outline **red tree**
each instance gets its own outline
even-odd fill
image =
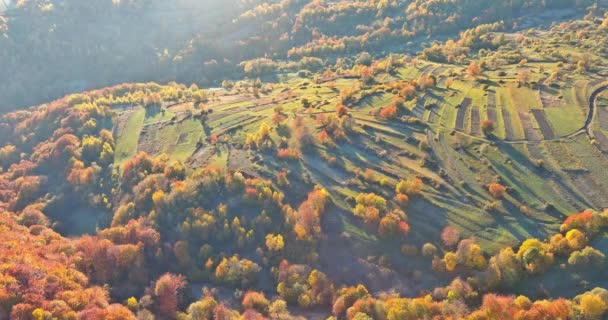
[[[175,318],[178,305],[178,291],[186,285],[185,281],[183,276],[179,275],[178,276],[167,273],[160,277],[156,283],[154,292],[158,300],[158,306],[160,315],[167,319],[171,319]]]
[[[454,227],[450,226],[448,226],[443,229],[441,236],[443,242],[446,247],[451,247],[455,246],[458,242],[460,238],[460,234],[458,230]]]

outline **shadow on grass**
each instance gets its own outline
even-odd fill
[[[150,118],[155,116],[159,113],[161,112],[161,106],[157,104],[155,104],[144,108],[145,110],[145,116],[146,118]]]
[[[506,144],[500,144],[497,146],[500,151],[509,155],[509,159],[522,167],[544,179],[552,179],[551,175],[545,170],[534,165],[529,158],[516,149],[512,145]],[[560,222],[567,217],[563,212],[559,212],[553,205],[547,207],[546,213],[558,220]],[[512,181],[516,182],[518,189],[522,192],[528,192],[534,195],[533,191],[528,188],[525,183],[516,179],[512,179]],[[569,189],[565,190],[575,197],[579,198]],[[519,194],[517,200],[525,203]],[[508,170],[504,167],[503,165],[504,170]],[[525,172],[521,173],[525,175]],[[537,197],[541,199],[543,197]],[[567,187],[562,185],[562,187]]]

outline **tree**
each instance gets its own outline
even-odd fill
[[[241,259],[236,255],[229,258],[223,258],[221,262],[217,266],[215,272],[215,276],[218,281],[233,285],[240,284],[243,288],[253,283],[256,279],[258,274],[261,269],[257,264],[250,260],[246,259]]]
[[[483,132],[486,136],[489,136],[494,132],[495,128],[493,121],[489,120],[483,120],[481,124],[481,128]]]
[[[446,247],[452,247],[456,245],[460,239],[460,234],[459,230],[454,227],[450,226],[446,226],[442,231],[441,236],[441,238],[443,242]]]
[[[238,312],[235,311],[227,307],[223,304],[219,304],[214,308],[213,313],[213,319],[216,320],[237,320],[241,318]]]
[[[246,143],[250,148],[257,149],[262,149],[267,147],[267,142],[271,143],[270,138],[271,129],[268,124],[264,122],[260,126],[258,130],[255,134],[247,134],[245,145]]]
[[[391,237],[404,236],[408,234],[410,230],[409,224],[405,221],[401,220],[399,216],[393,213],[389,213],[381,219],[379,224],[378,231],[381,237]]]
[[[506,187],[498,183],[492,183],[488,185],[488,190],[489,192],[494,198],[499,199],[503,198],[506,192]]]
[[[430,309],[430,305],[426,301],[418,299],[392,298],[386,301],[386,319],[389,320],[414,319],[420,319],[426,317],[425,315],[433,314]]]
[[[395,201],[400,205],[404,207],[408,205],[409,201],[409,197],[407,195],[399,193],[395,197]]]
[[[396,186],[395,190],[397,194],[418,195],[420,194],[423,188],[424,185],[423,180],[417,177],[413,177],[412,179],[408,180],[401,180]]]
[[[129,297],[126,302],[126,306],[132,311],[137,311],[138,308],[139,310],[139,304],[136,298],[134,297]]]
[[[366,66],[370,66],[372,62],[373,59],[370,53],[363,51],[365,52],[361,52],[357,57],[355,61],[356,64]]]
[[[405,102],[403,98],[398,96],[399,97],[395,97],[391,103],[393,105],[398,109],[402,109],[405,108]]]
[[[431,243],[425,243],[422,248],[422,255],[425,257],[432,257],[436,255],[438,251],[437,247]]]
[[[217,301],[211,296],[206,296],[200,300],[193,303],[188,307],[187,312],[187,320],[202,320],[213,319],[213,311],[218,305]]]
[[[605,255],[601,252],[591,247],[586,247],[579,251],[574,251],[568,259],[568,264],[569,264],[576,268],[581,268],[593,266],[598,266],[602,264],[605,259]]]
[[[252,291],[248,291],[245,295],[242,301],[242,305],[244,309],[253,309],[257,311],[262,314],[268,314],[269,308],[270,303],[265,297],[263,293]]]
[[[366,66],[362,66],[359,70],[361,82],[364,84],[368,84],[373,78],[372,68]]]
[[[136,156],[125,162],[122,166],[122,183],[125,188],[132,188],[145,178],[149,174],[161,172],[164,170],[164,164],[151,158],[148,154],[144,152],[139,152]]]
[[[529,273],[536,274],[545,270],[553,263],[554,259],[553,254],[550,250],[549,245],[543,243],[537,239],[528,239],[522,243],[517,253],[518,258],[521,260],[525,268]]]
[[[485,268],[487,263],[486,259],[483,255],[481,248],[478,244],[474,243],[473,239],[465,239],[460,242],[456,252],[458,263],[467,267],[476,269],[481,270]]]
[[[258,133],[260,140],[263,140],[270,136],[271,131],[271,129],[266,123],[262,123],[260,126]]]
[[[283,250],[284,246],[284,243],[283,236],[279,234],[276,235],[272,234],[268,234],[267,236],[266,234],[266,239],[265,243],[267,247],[270,251],[279,251]]]
[[[280,159],[286,160],[295,161],[299,160],[301,158],[301,154],[299,150],[292,148],[281,148],[277,150],[277,157]]]
[[[277,173],[276,182],[277,180],[277,185],[281,187],[287,187],[291,184],[290,183],[288,179],[288,172],[284,170]]]
[[[361,217],[367,217],[368,208],[374,208],[378,210],[378,216],[386,210],[387,202],[384,198],[374,193],[360,193],[355,199],[356,205],[353,211],[353,215]]]
[[[588,233],[592,229],[597,227],[598,223],[594,223],[595,217],[592,211],[586,211],[584,212],[578,213],[570,215],[563,223],[560,227],[560,232],[566,232],[570,230],[575,229],[583,230]]]
[[[97,307],[97,306],[86,309],[80,314],[80,318],[85,319],[97,319],[120,320],[135,320],[137,319],[133,313],[127,308],[119,304],[112,304],[110,305],[101,307]]]
[[[37,308],[32,312],[32,316],[33,320],[43,320],[46,318],[44,310],[41,308]]]
[[[481,68],[478,63],[474,61],[472,62],[471,62],[467,69],[467,73],[470,77],[475,78],[479,77],[480,76],[482,72]]]
[[[294,227],[294,231],[299,239],[311,239],[319,235],[321,231],[321,217],[324,213],[329,200],[329,193],[323,188],[317,186],[308,194],[308,198],[300,205],[297,212],[296,223]]]
[[[446,270],[450,272],[455,270],[456,267],[458,263],[457,257],[455,253],[451,252],[447,252],[444,256],[444,259]]]
[[[291,304],[297,304],[303,308],[308,308],[320,305],[326,305],[330,303],[333,293],[333,286],[329,281],[325,274],[317,270],[312,269],[305,265],[290,265],[287,261],[283,260],[279,266],[277,291],[280,297]]]
[[[582,232],[577,229],[572,229],[567,232],[565,238],[566,241],[570,250],[577,250],[583,248],[587,243],[588,242],[586,236]]]
[[[186,169],[182,163],[178,161],[173,161],[165,167],[164,171],[164,175],[170,179],[183,180],[186,178]]]
[[[416,88],[414,84],[412,83],[408,83],[403,86],[402,87],[399,92],[399,95],[407,100],[413,99],[416,95]]]
[[[589,320],[600,319],[605,314],[608,309],[608,305],[604,299],[600,296],[592,293],[587,293],[582,295],[579,299],[580,300],[579,307],[581,313],[585,319],[591,319]]]
[[[114,159],[114,150],[111,143],[105,142],[103,144],[101,153],[99,157],[99,164],[102,165],[109,165]]]
[[[271,304],[269,308],[269,315],[271,319],[282,320],[289,320],[293,318],[290,314],[287,308],[287,304],[284,300],[278,299],[271,303]]]
[[[436,85],[436,79],[432,74],[431,76],[423,75],[417,81],[418,87],[423,91]]]
[[[390,105],[381,109],[379,114],[381,118],[387,120],[391,119],[395,119],[397,116],[397,110],[396,106],[392,105]]]
[[[500,286],[511,287],[517,284],[524,275],[524,271],[521,260],[515,253],[512,248],[508,247],[509,248],[504,248],[497,254],[490,259],[488,270],[496,269],[498,276],[495,283],[488,283],[489,288],[493,285]]]
[[[174,319],[176,315],[178,304],[178,291],[186,285],[184,278],[180,275],[177,276],[172,274],[166,273],[157,280],[154,291],[155,296],[157,297],[159,314],[168,319]]]

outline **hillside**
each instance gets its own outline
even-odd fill
[[[211,2],[194,6],[191,2],[124,1],[89,3],[23,0],[0,23],[0,66],[13,71],[23,68],[46,70],[31,78],[5,77],[15,85],[3,86],[7,109],[74,91],[82,91],[42,104],[0,115],[0,319],[601,319],[608,316],[605,255],[608,251],[608,81],[608,15],[603,2],[535,1],[356,1]],[[86,37],[71,27],[81,25],[89,16],[105,20]],[[64,83],[84,79],[87,83],[69,90]],[[88,13],[63,21],[67,12]],[[123,32],[119,39],[104,43],[116,32]],[[35,25],[26,25],[34,15],[40,18]],[[59,71],[69,61],[73,69]],[[35,91],[36,83],[50,83]]]
[[[205,1],[183,0],[177,1],[143,0],[120,1],[100,0],[93,4],[75,0],[25,0],[17,2],[14,8],[0,15],[0,69],[4,71],[0,76],[0,110],[11,110],[56,99],[67,94],[128,82],[165,82],[196,83],[200,86],[214,86],[227,79],[240,79],[243,75],[243,65],[252,60],[263,58],[296,64],[306,63],[307,58],[315,57],[332,62],[341,57],[352,57],[363,50],[382,57],[396,51],[414,54],[424,45],[430,45],[434,40],[457,36],[458,32],[483,24],[504,21],[507,29],[516,29],[554,22],[582,15],[595,1],[569,1],[559,0],[541,1],[433,1],[426,3],[418,1],[316,1],[298,0],[264,1],[255,0]],[[245,74],[256,76],[273,73],[275,68],[271,67]]]

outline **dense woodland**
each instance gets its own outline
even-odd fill
[[[0,71],[0,105],[7,111],[0,116],[0,319],[539,319],[601,319],[608,315],[608,291],[605,287],[608,212],[602,204],[604,191],[567,193],[576,206],[545,202],[534,207],[504,170],[481,176],[489,168],[500,168],[490,155],[476,163],[469,161],[479,180],[456,180],[436,151],[441,126],[416,116],[417,108],[430,113],[437,106],[426,95],[455,96],[465,82],[475,88],[504,85],[516,92],[539,92],[543,85],[556,90],[587,77],[601,84],[608,51],[608,16],[603,1],[302,1],[211,1],[203,5],[193,1],[62,1],[21,0],[0,19]],[[422,216],[430,216],[435,198],[454,195],[447,203],[466,203],[465,209],[500,221],[511,215],[549,231],[537,237],[518,236],[498,247],[487,246],[476,235],[439,220],[425,230],[417,229]],[[443,128],[461,158],[519,142],[506,136],[502,145],[497,121],[479,120],[479,132],[458,136],[459,128]],[[396,135],[408,145],[400,150],[421,170],[414,174],[348,164],[345,154],[354,150],[359,160],[374,152],[375,163],[388,163]],[[369,256],[361,265],[374,265],[376,269],[338,269],[327,257],[348,252],[345,242]],[[574,17],[537,30],[526,27],[528,15],[564,10]],[[156,146],[151,131],[187,127],[203,132],[194,139],[179,131],[166,150]],[[401,291],[390,290],[360,274],[368,271],[405,277]],[[527,176],[553,178],[561,173],[556,164],[537,158]],[[579,282],[568,292],[528,285],[552,277],[556,283],[569,274]],[[414,79],[400,80],[400,73],[429,64],[447,70],[441,74],[422,73]],[[585,158],[606,159],[601,138],[584,141],[592,150]],[[312,175],[312,169],[350,178],[330,184]],[[382,93],[391,97],[361,112],[359,107]],[[227,23],[197,16],[213,8]],[[564,136],[579,137],[594,131],[586,126]],[[608,98],[598,97],[598,108],[608,108]],[[580,163],[569,164],[568,172],[580,173]],[[520,161],[522,156],[511,150],[513,158],[496,162]],[[141,128],[135,133],[136,115],[141,115]],[[370,129],[387,133],[369,138]],[[221,85],[222,89],[206,90],[203,85]],[[197,163],[203,152],[214,154]],[[395,127],[411,134],[404,139]],[[33,107],[22,106],[53,100]],[[547,71],[542,62],[555,67]],[[454,109],[467,109],[464,102]],[[246,155],[234,161],[232,155]]]

